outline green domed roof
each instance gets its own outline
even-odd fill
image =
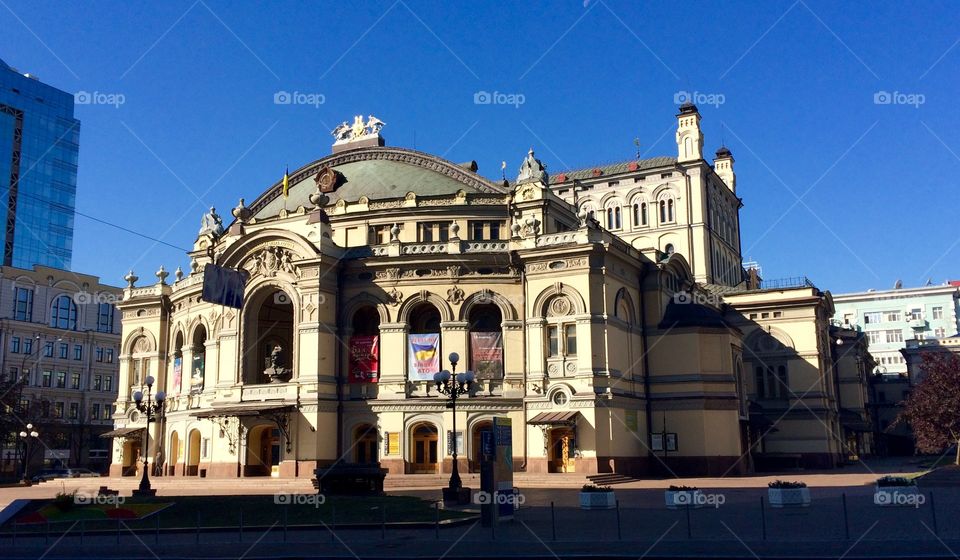
[[[273,185],[250,206],[255,218],[262,219],[277,216],[283,208],[291,211],[300,206],[311,208],[309,196],[316,191],[315,176],[328,165],[341,175],[338,187],[332,192],[326,193],[330,198],[329,205],[337,204],[338,199],[353,202],[365,196],[370,200],[403,198],[410,191],[421,197],[454,194],[461,190],[470,193],[508,193],[504,187],[492,182],[461,166],[434,156],[412,150],[397,148],[372,147],[341,152],[316,161],[290,174],[288,199],[282,197],[282,180]]]

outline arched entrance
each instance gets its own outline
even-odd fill
[[[201,436],[199,430],[194,429],[189,432],[188,441],[186,469],[185,475],[190,476],[195,476],[199,475],[199,467],[201,456]]]
[[[279,348],[278,359],[278,366],[291,370],[295,366],[294,331],[294,310],[291,297],[283,291],[278,289],[258,291],[245,306],[244,337],[244,361],[243,382],[250,384],[269,384],[271,380],[265,371],[272,366],[272,358],[275,348]]]
[[[414,474],[434,474],[439,472],[438,451],[439,443],[438,430],[435,425],[425,422],[414,425],[411,429],[410,472]]]
[[[181,442],[177,431],[173,431],[171,435],[169,448],[167,465],[165,470],[168,475],[173,475],[177,474],[177,466],[180,460],[180,448]]]
[[[279,466],[281,458],[281,447],[279,430],[272,425],[260,425],[249,429],[247,444],[246,463],[244,471],[244,476],[279,476]]]
[[[471,451],[469,468],[470,472],[480,472],[480,467],[482,459],[482,440],[484,431],[492,433],[493,429],[493,422],[489,420],[485,420],[476,423],[473,428],[471,442]]]
[[[438,309],[430,303],[420,303],[411,311],[409,321],[410,333],[417,334],[421,334],[440,333],[441,315]]]
[[[554,473],[560,473],[575,472],[574,454],[576,446],[574,430],[570,427],[558,427],[550,430],[549,435],[549,472]]]
[[[348,383],[351,398],[376,398],[376,382],[379,378],[380,315],[373,306],[368,305],[360,308],[355,312],[351,322],[352,330],[346,376]]]
[[[355,429],[353,435],[354,447],[353,458],[355,463],[362,464],[376,463],[378,460],[378,436],[376,427],[369,424],[363,424]]]

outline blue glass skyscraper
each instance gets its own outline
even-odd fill
[[[72,253],[80,123],[74,116],[74,96],[41,82],[34,77],[20,73],[0,60],[0,235],[2,239],[2,264],[29,269],[36,263],[63,269],[70,269]]]

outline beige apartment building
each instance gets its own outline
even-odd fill
[[[123,336],[112,472],[135,475],[145,424],[131,400],[150,375],[167,395],[164,419],[149,426],[152,458],[166,475],[224,477],[311,477],[316,466],[378,462],[393,475],[450,472],[454,448],[464,472],[477,469],[481,434],[497,416],[512,419],[514,470],[541,473],[699,474],[716,476],[749,472],[762,460],[793,460],[805,466],[835,465],[845,456],[829,327],[831,296],[811,286],[799,290],[767,290],[741,266],[739,209],[732,153],[722,147],[711,164],[703,159],[699,112],[687,103],[677,114],[677,155],[549,175],[532,150],[523,158],[516,181],[492,181],[478,174],[475,162],[457,164],[413,150],[385,146],[377,118],[337,127],[333,153],[297,170],[247,204],[242,198],[226,228],[214,210],[204,216],[187,271],[160,271],[145,285],[131,272],[122,300]],[[226,307],[201,298],[206,270],[245,270],[242,307]],[[450,369],[449,353],[461,356],[456,371],[474,370],[478,380],[458,402],[456,420],[431,378],[437,369]],[[773,374],[753,376],[753,368],[774,357]]]

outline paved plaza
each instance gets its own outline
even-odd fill
[[[874,503],[873,481],[882,474],[911,471],[912,465],[871,463],[841,471],[733,478],[636,481],[614,487],[619,507],[613,510],[581,511],[577,494],[584,477],[569,475],[554,477],[517,476],[522,504],[513,520],[495,528],[483,527],[475,518],[456,523],[410,525],[397,518],[366,526],[285,526],[281,518],[270,526],[241,526],[241,522],[214,530],[132,528],[121,521],[111,530],[90,531],[81,523],[63,523],[1,536],[0,541],[9,558],[66,558],[85,555],[100,557],[259,557],[566,557],[588,555],[602,542],[604,557],[675,557],[695,554],[732,557],[953,557],[960,548],[960,525],[955,522],[960,505],[960,487],[921,487],[925,499],[916,507],[880,507]],[[227,495],[314,492],[309,481],[267,479],[251,481],[156,478],[158,495]],[[103,483],[128,495],[137,480],[104,478],[89,480],[76,479],[24,488],[0,488],[4,504],[19,498],[50,498],[60,489],[90,490]],[[811,487],[812,502],[809,508],[772,509],[766,501],[766,483],[777,478],[804,481]],[[669,510],[664,507],[663,489],[672,483],[699,486],[711,499],[712,506],[686,510]],[[444,476],[392,477],[387,492],[438,500]],[[478,487],[475,475],[465,475],[465,485]]]

